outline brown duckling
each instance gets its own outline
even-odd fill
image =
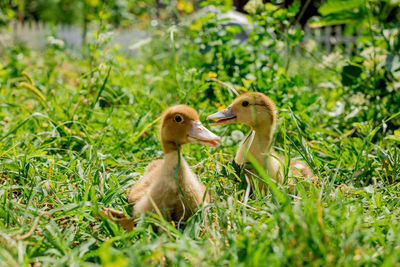
[[[235,157],[235,163],[241,166],[248,161],[246,154],[247,150],[267,172],[270,177],[281,183],[283,182],[283,173],[280,161],[284,162],[284,157],[275,153],[271,147],[271,143],[277,120],[277,113],[275,105],[271,99],[262,93],[256,92],[241,94],[225,109],[209,116],[206,118],[217,121],[211,125],[221,125],[235,123],[242,123],[248,125],[252,128],[254,135],[249,134],[240,144]],[[296,176],[301,175],[307,178],[313,175],[312,171],[304,162],[296,160],[291,160],[290,165],[290,172]]]
[[[185,220],[192,216],[199,206],[209,203],[209,198],[205,186],[199,181],[180,152],[180,147],[185,144],[190,143],[199,143],[212,146],[217,146],[221,139],[203,126],[199,120],[198,113],[191,107],[184,105],[176,105],[167,109],[163,115],[161,126],[161,139],[164,155],[164,159],[160,160],[155,160],[149,163],[143,177],[132,187],[128,189],[127,194],[129,203],[134,203],[133,212],[133,217],[136,218],[143,213],[154,212],[161,212],[164,217],[169,220],[178,221]]]

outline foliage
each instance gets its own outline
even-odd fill
[[[319,26],[345,24],[349,31],[356,31],[360,26],[371,25],[380,26],[380,24],[384,22],[387,26],[391,24],[394,25],[399,23],[399,11],[400,13],[399,4],[400,2],[396,0],[392,1],[382,1],[360,0],[352,0],[348,1],[344,0],[328,0],[318,10],[322,17],[317,17],[310,25]]]
[[[96,21],[101,17],[106,22],[116,27],[130,27],[133,23],[143,23],[148,25],[151,20],[172,21],[176,21],[183,15],[192,13],[195,7],[199,5],[198,1],[192,0],[180,0],[176,3],[170,0],[137,0],[133,1],[125,0],[114,0],[110,1],[98,0],[37,0],[31,1],[9,0],[0,0],[0,25],[5,25],[14,18],[20,21],[43,21],[55,23],[83,25],[87,22]]]
[[[302,81],[296,77],[289,77],[285,74],[290,64],[294,46],[300,42],[303,37],[301,30],[289,28],[300,6],[294,5],[287,10],[281,9],[271,4],[266,4],[264,8],[255,11],[251,18],[251,25],[235,25],[227,19],[222,19],[215,13],[210,13],[206,16],[194,22],[191,26],[192,38],[199,47],[203,58],[201,67],[204,71],[218,74],[219,79],[228,81],[240,87],[238,91],[243,92],[250,90],[260,91],[271,95],[273,99],[280,102],[293,103],[293,99],[285,101],[287,97],[299,98],[296,88],[302,85]],[[221,90],[214,92],[210,83],[207,92],[211,97]],[[226,95],[226,90],[221,91]],[[222,100],[220,95],[218,100]]]
[[[96,20],[98,30],[83,54],[71,52],[51,41],[43,52],[17,46],[0,51],[0,264],[12,266],[40,264],[44,266],[153,265],[347,265],[398,265],[400,252],[399,206],[400,134],[398,128],[398,104],[388,108],[384,117],[367,116],[361,111],[348,116],[354,106],[350,97],[357,90],[368,93],[372,86],[365,83],[365,77],[376,80],[383,79],[390,86],[396,82],[387,72],[397,73],[395,56],[390,64],[390,53],[398,53],[393,48],[394,40],[374,50],[386,55],[376,70],[368,64],[370,40],[359,46],[363,51],[350,59],[338,52],[323,57],[293,54],[304,33],[292,26],[296,5],[285,11],[267,3],[248,16],[252,25],[245,40],[236,39],[242,30],[213,14],[192,23],[189,27],[160,25],[151,34],[151,41],[132,57],[126,56],[108,42],[109,27]],[[185,146],[183,152],[194,171],[209,188],[214,200],[206,213],[198,212],[179,229],[173,224],[155,216],[140,217],[133,232],[126,232],[100,214],[98,209],[105,206],[131,213],[125,194],[126,189],[139,179],[148,161],[163,156],[157,135],[159,115],[167,106],[177,103],[187,103],[199,111],[201,121],[207,126],[206,115],[230,103],[234,95],[214,79],[228,83],[241,92],[256,90],[267,93],[277,104],[280,119],[275,138],[275,149],[288,157],[302,158],[312,166],[317,177],[314,182],[298,180],[293,188],[269,184],[271,191],[265,196],[255,195],[247,201],[244,196],[245,189],[236,183],[231,161],[241,137],[249,129],[242,125],[212,128],[223,138],[221,147],[213,148],[193,144]],[[381,103],[377,100],[368,102],[369,111],[382,112]],[[160,226],[156,233],[150,223]]]
[[[345,6],[342,0],[329,0],[318,10],[323,16],[315,20],[311,25],[317,26],[341,23],[346,24],[345,31],[349,33],[357,31],[360,35],[356,44],[356,48],[360,52],[349,59],[348,63],[342,68],[342,82],[344,93],[346,97],[346,107],[354,121],[361,119],[379,122],[398,111],[398,104],[400,100],[400,42],[398,24],[399,26],[400,9],[396,1],[363,1],[357,0],[347,1]],[[389,128],[393,130],[400,125],[400,120],[396,119],[389,124]],[[371,110],[370,105],[376,107]]]

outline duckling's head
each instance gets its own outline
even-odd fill
[[[254,129],[260,126],[274,126],[276,122],[277,118],[276,110],[275,105],[270,98],[262,93],[256,92],[249,92],[251,93],[246,93],[239,96],[225,109],[223,110],[208,116],[207,119],[215,120],[216,122],[211,125],[219,125],[235,123],[242,123],[250,126]]]
[[[195,109],[185,105],[177,105],[169,108],[164,112],[161,125],[161,137],[164,151],[169,152],[177,149],[177,145],[182,145],[188,143],[199,143],[212,146],[216,146],[220,143],[220,138],[203,126],[199,120],[199,116]]]

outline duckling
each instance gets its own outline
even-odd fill
[[[250,132],[240,144],[235,157],[235,162],[240,166],[248,161],[246,156],[247,150],[256,159],[259,164],[265,168],[269,176],[282,184],[284,178],[281,164],[278,158],[283,162],[284,157],[275,153],[271,147],[271,143],[277,120],[277,112],[274,102],[268,97],[262,93],[256,92],[251,92],[239,96],[225,109],[208,116],[207,119],[217,121],[211,125],[221,125],[235,123],[242,123],[248,125],[252,128],[254,135]],[[293,159],[290,163],[290,171],[296,175],[302,175],[306,178],[311,177],[313,174],[310,168],[304,162]]]
[[[203,126],[199,120],[198,113],[191,107],[184,105],[176,105],[167,109],[163,115],[161,126],[161,141],[165,159],[152,161],[147,167],[143,177],[132,187],[127,190],[128,202],[134,203],[133,212],[133,218],[136,218],[142,214],[155,211],[160,212],[166,219],[176,221],[186,220],[193,215],[200,205],[206,205],[209,201],[209,196],[204,185],[200,182],[195,174],[191,170],[188,164],[180,152],[180,147],[185,144],[190,143],[198,143],[213,146],[217,146],[221,139]]]

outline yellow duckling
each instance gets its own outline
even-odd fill
[[[239,96],[225,109],[209,116],[206,118],[217,121],[211,125],[221,125],[235,123],[242,123],[250,126],[255,134],[248,134],[239,146],[235,159],[236,164],[241,166],[248,161],[246,153],[250,153],[257,161],[266,170],[270,177],[281,183],[282,183],[284,178],[281,164],[278,158],[283,162],[284,158],[272,151],[271,143],[277,120],[277,114],[275,105],[271,99],[262,93],[256,92],[251,92]],[[296,175],[302,175],[306,178],[311,177],[313,174],[310,168],[302,161],[292,160],[290,163],[290,171]]]
[[[161,139],[164,155],[164,159],[160,160],[155,160],[149,163],[143,177],[132,187],[128,189],[127,194],[129,203],[134,203],[133,212],[133,218],[137,218],[141,213],[156,212],[161,212],[164,217],[168,220],[179,221],[188,219],[200,206],[209,203],[209,198],[205,186],[198,180],[197,176],[193,173],[188,164],[180,153],[180,147],[185,144],[194,142],[213,146],[217,146],[221,139],[203,126],[195,109],[185,105],[177,105],[167,109],[163,115],[161,126]]]

